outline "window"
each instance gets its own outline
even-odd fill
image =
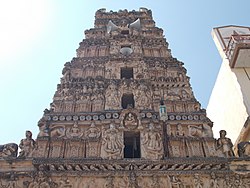
[[[129,79],[133,78],[133,68],[128,67],[124,67],[122,68],[121,69],[120,73],[121,77],[122,80],[122,78]]]
[[[134,98],[133,94],[124,94],[122,97],[122,107],[123,109],[127,109],[128,107],[132,107],[133,109],[134,105],[135,101],[134,103]]]
[[[140,148],[140,134],[139,132],[135,132],[127,131],[128,132],[124,132],[124,146],[125,144],[124,151],[124,158],[139,158],[141,157]]]

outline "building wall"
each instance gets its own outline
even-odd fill
[[[221,66],[216,82],[211,95],[207,109],[207,114],[210,119],[215,123],[213,129],[215,137],[219,137],[219,130],[223,129],[227,131],[227,136],[232,139],[233,144],[235,142],[241,130],[249,115],[250,109],[250,105],[249,101],[250,97],[250,81],[247,76],[246,72],[250,72],[249,68],[244,70],[244,68],[237,68],[231,69],[229,65],[228,59],[224,59]]]

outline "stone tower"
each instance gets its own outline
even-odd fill
[[[238,187],[249,186],[249,174],[250,168],[249,157],[235,158],[232,149],[232,144],[225,131],[221,131],[221,137],[217,140],[213,138],[212,127],[212,122],[207,118],[205,110],[200,108],[200,104],[194,97],[183,63],[172,57],[168,44],[163,35],[163,30],[155,26],[151,11],[142,7],[137,11],[122,10],[115,12],[101,9],[96,12],[94,28],[85,31],[85,37],[77,50],[77,56],[65,64],[62,72],[63,76],[58,86],[49,109],[46,109],[38,125],[40,131],[36,140],[32,140],[32,132],[26,131],[26,138],[22,139],[19,146],[21,150],[17,158],[17,144],[6,144],[1,146],[0,173],[2,187],[81,187],[138,188],[151,187],[156,188],[163,187],[179,188],[206,187]]]

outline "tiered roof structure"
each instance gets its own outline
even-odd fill
[[[46,109],[42,118],[38,123],[40,131],[36,140],[32,140],[32,132],[26,131],[26,138],[22,140],[19,146],[21,150],[17,158],[17,144],[7,144],[2,146],[0,163],[3,168],[0,169],[1,185],[7,187],[11,185],[15,187],[127,187],[135,188],[142,187],[200,187],[238,187],[242,185],[249,185],[249,158],[235,158],[232,149],[232,144],[225,131],[221,131],[221,136],[218,140],[214,139],[212,131],[212,122],[207,118],[205,110],[200,108],[200,104],[194,97],[183,63],[172,57],[168,44],[163,35],[163,30],[155,25],[151,10],[142,7],[137,11],[122,10],[115,12],[101,9],[96,12],[94,28],[85,31],[85,37],[77,50],[77,56],[70,62],[65,63],[62,73],[63,75],[50,105],[50,109]]]

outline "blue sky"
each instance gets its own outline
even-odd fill
[[[164,33],[174,57],[183,62],[187,70],[187,74],[191,77],[191,84],[195,95],[202,105],[203,108],[206,108],[221,63],[221,59],[210,34],[213,27],[228,25],[235,25],[250,26],[249,11],[249,1],[245,0],[235,2],[230,0],[214,0],[206,1],[192,0],[188,1],[180,0],[170,1],[166,0],[144,1],[140,0],[136,1],[128,0],[124,1],[114,0],[95,0],[91,1],[83,0],[21,0],[0,1],[0,23],[1,27],[0,32],[0,86],[1,90],[0,95],[0,107],[1,130],[0,144],[12,142],[18,143],[24,136],[26,130],[32,130],[35,139],[38,132],[37,122],[42,117],[44,109],[49,107],[57,85],[60,81],[61,73],[64,63],[71,60],[76,55],[76,50],[84,37],[84,30],[91,28],[94,24],[95,10],[106,7],[107,11],[112,10],[117,11],[120,9],[137,10],[141,7],[145,7],[152,10],[154,19],[157,26],[164,29]]]

